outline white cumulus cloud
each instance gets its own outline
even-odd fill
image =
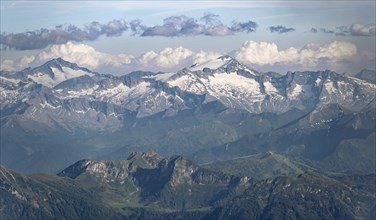
[[[329,68],[339,61],[341,61],[356,55],[357,53],[357,48],[355,44],[347,42],[335,41],[331,43],[317,47],[309,46],[302,48],[297,48],[291,47],[281,51],[275,43],[262,42],[246,41],[240,49],[235,53],[235,57],[240,61],[250,65],[254,64],[260,66],[268,65],[272,66],[277,64],[286,66],[295,65],[299,65],[303,67],[303,69],[314,69],[319,68],[320,62],[325,62]]]
[[[375,36],[376,34],[376,24],[370,24],[366,25],[360,24],[352,24],[350,28],[351,34],[354,36]]]
[[[28,67],[34,67],[42,64],[51,59],[60,57],[68,61],[101,73],[124,74],[138,70],[158,72],[177,71],[195,64],[218,58],[224,53],[205,51],[195,51],[182,47],[168,47],[158,51],[148,51],[138,56],[134,56],[125,54],[111,54],[98,51],[95,48],[85,44],[76,44],[69,42],[67,44],[55,45],[44,51],[32,56],[25,56],[18,60],[12,60],[6,59],[1,62],[1,70],[15,71]],[[246,41],[240,48],[232,53],[237,60],[259,71],[275,71],[281,73],[289,71],[304,70],[318,70],[329,69],[340,72],[354,72],[364,68],[374,68],[375,53],[362,51],[358,53],[356,45],[350,42],[336,41],[323,45],[317,45],[311,44],[301,48],[292,47],[285,49],[279,49],[276,43],[264,42]]]
[[[10,71],[14,71],[23,69],[29,67],[31,63],[35,60],[35,56],[31,55],[32,56],[25,56],[20,59],[17,61],[6,59],[1,62],[0,63],[0,70]]]
[[[14,71],[23,69],[30,66],[34,67],[42,64],[49,60],[56,58],[62,58],[67,61],[78,64],[80,66],[88,68],[92,70],[99,71],[101,70],[106,71],[108,70],[111,73],[115,73],[119,72],[126,66],[132,62],[133,56],[128,55],[124,54],[114,55],[97,51],[95,48],[85,44],[74,44],[70,42],[64,44],[51,46],[50,48],[35,55],[29,56],[25,56],[20,59],[16,61],[10,60],[5,60],[1,62],[1,70]]]
[[[117,55],[113,55],[105,53],[100,52],[96,50],[92,47],[84,44],[75,44],[68,42],[69,43],[58,45],[53,45],[49,50],[39,53],[36,58],[40,61],[46,61],[51,59],[60,57],[67,61],[77,63],[78,65],[86,67],[92,69],[96,69],[102,65],[108,65],[119,66],[131,63],[132,56],[128,56],[123,54]]]
[[[17,70],[15,66],[15,61],[7,59],[3,60],[0,64],[0,70],[5,71],[13,71]]]
[[[142,66],[144,70],[165,71],[176,71],[185,67],[188,67],[196,63],[201,63],[213,59],[217,58],[222,55],[222,53],[201,51],[197,52],[192,51],[186,48],[180,47],[174,48],[166,48],[158,52],[150,51],[143,54],[141,56],[134,59],[134,65],[139,64]]]
[[[69,41],[67,44],[55,45],[46,50],[39,53],[33,56],[25,56],[18,61],[8,60],[1,61],[1,70],[16,71],[31,66],[38,66],[49,60],[60,57],[67,61],[78,64],[80,66],[88,68],[95,71],[107,73],[124,74],[129,72],[138,70],[151,71],[177,71],[194,63],[199,63],[219,57],[221,53],[203,51],[195,52],[183,47],[167,48],[157,52],[153,51],[148,51],[139,56],[135,57],[131,55],[121,54],[115,55],[101,52],[90,46],[85,44],[75,44]]]
[[[180,65],[182,61],[183,62],[193,55],[194,52],[188,49],[182,47],[179,47],[175,48],[166,48],[164,49],[159,52],[150,51],[145,53],[136,59],[140,64],[146,68],[150,68],[148,67],[153,66],[160,67],[166,69],[173,68]]]

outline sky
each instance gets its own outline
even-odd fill
[[[1,70],[16,71],[40,65],[51,59],[60,57],[66,60],[98,72],[120,75],[139,70],[160,72],[174,71],[227,54],[254,69],[263,72],[272,71],[282,73],[289,71],[324,70],[328,69],[341,73],[355,74],[363,69],[376,69],[376,1],[229,1],[73,1],[1,1],[1,24],[0,28]]]

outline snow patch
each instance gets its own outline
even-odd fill
[[[337,89],[335,88],[333,82],[331,81],[329,81],[325,83],[325,88],[327,92],[331,94],[332,93],[337,93]]]
[[[265,84],[264,85],[266,93],[270,94],[273,93],[278,93],[278,89],[274,87],[272,83],[268,81],[267,81],[263,83]]]
[[[347,77],[354,82],[363,86],[366,87],[374,89],[376,89],[376,84],[371,83],[364,80],[359,79],[355,77],[349,76]]]
[[[245,68],[244,70],[254,76],[256,76],[258,75],[254,73],[254,71],[248,68]]]
[[[315,82],[315,85],[318,86],[319,86],[321,81],[322,81],[321,78],[317,78]]]
[[[57,107],[52,105],[47,102],[43,103],[40,103],[40,105],[42,108],[46,108],[46,107],[54,109],[61,108],[61,106],[57,106]]]
[[[51,88],[68,79],[70,79],[85,75],[93,76],[94,74],[81,70],[74,70],[70,68],[64,67],[62,67],[63,72],[56,68],[52,67],[51,68],[52,72],[54,73],[54,77],[51,78],[49,75],[41,72],[38,73],[33,75],[29,75],[28,78],[32,79],[35,82]]]
[[[7,78],[2,76],[0,76],[0,80],[6,81],[14,84],[17,84],[21,81],[20,80],[11,78]]]
[[[197,76],[195,76],[191,74],[187,75],[185,75],[172,81],[169,81],[168,83],[169,85],[178,87],[183,90],[191,93],[198,94],[203,94],[206,92],[205,85],[202,83],[200,81]]]
[[[165,82],[171,77],[176,74],[174,73],[160,73],[162,74],[158,74],[150,77],[148,78],[152,78],[159,81]]]
[[[17,190],[13,189],[10,189],[11,194],[15,195],[15,197],[21,200],[27,201],[26,200],[26,198],[20,194]]]
[[[78,110],[74,110],[75,112],[81,114],[85,114],[86,112],[87,111]]]
[[[353,94],[355,89],[353,85],[352,84],[341,81],[337,81],[340,93],[345,97],[343,98],[348,97],[352,97],[352,93]]]
[[[105,97],[116,99],[118,101],[121,99],[126,97],[129,93],[131,89],[129,87],[122,83],[121,83],[115,87],[106,89],[106,90],[97,91],[94,95],[99,98],[103,99]]]
[[[295,87],[290,91],[289,96],[290,99],[295,99],[301,94],[303,90],[302,85],[298,84],[295,84]]]
[[[235,73],[231,73],[227,74],[214,74],[214,76],[209,76],[209,86],[211,91],[213,91],[218,94],[223,94],[231,96],[237,95],[233,93],[238,92],[247,96],[250,95],[256,95],[261,93],[260,90],[259,83],[253,79],[248,78],[238,75]]]
[[[203,68],[208,68],[213,70],[216,69],[221,68],[219,67],[226,65],[230,61],[233,59],[230,57],[221,57],[219,58],[214,60],[210,60],[205,62],[201,64],[197,64],[189,68],[192,71],[197,71],[205,69]]]
[[[150,93],[150,92],[152,89],[151,90],[151,86],[150,82],[142,82],[137,85],[137,86],[132,88],[130,92],[130,96],[134,97],[135,96],[142,96],[142,95]]]
[[[58,84],[52,78],[46,74],[40,73],[38,73],[34,75],[30,75],[27,77],[35,82],[51,88]]]

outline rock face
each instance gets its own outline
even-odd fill
[[[100,186],[112,188],[116,188],[117,192],[130,200],[149,203],[158,202],[162,208],[171,208],[181,209],[202,208],[209,205],[219,196],[223,196],[238,188],[244,188],[248,186],[250,180],[238,177],[227,175],[202,168],[190,161],[180,156],[175,156],[168,158],[163,158],[154,152],[148,152],[144,153],[132,153],[127,160],[119,161],[101,161],[85,160],[79,161],[57,174],[62,177],[68,177],[83,184],[89,181],[95,184],[91,190],[96,191]],[[205,194],[196,193],[200,191],[205,191]],[[105,196],[107,192],[99,192]],[[125,198],[118,198],[122,201]]]
[[[169,158],[164,158],[153,151],[138,153],[132,153],[127,160],[119,161],[107,161],[85,160],[79,161],[60,172],[58,175],[75,179],[82,175],[92,175],[101,180],[107,182],[124,182],[126,177],[144,184],[158,184],[158,182],[165,181],[163,184],[167,184],[173,187],[180,185],[186,184],[190,185],[194,184],[203,185],[220,185],[227,186],[231,183],[239,182],[239,178],[212,171],[199,167],[191,161],[180,156],[173,156]]]

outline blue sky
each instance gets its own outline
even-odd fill
[[[354,73],[364,68],[375,69],[375,6],[375,1],[1,1],[1,70],[17,70],[30,66],[35,66],[60,55],[65,59],[96,70],[120,74],[139,69],[157,71],[175,71],[195,62],[203,62],[205,58],[209,59],[221,54],[229,54],[257,70],[264,71],[277,71],[283,73],[289,70],[309,70],[332,69],[339,72]],[[131,30],[131,22],[137,20],[137,33]],[[92,53],[91,57],[85,57],[85,53]],[[58,31],[57,25],[62,25]]]

